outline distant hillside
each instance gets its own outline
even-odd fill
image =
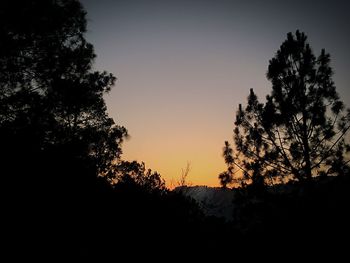
[[[226,189],[217,187],[199,186],[181,186],[174,189],[175,192],[180,192],[184,195],[193,198],[199,205],[205,214],[209,216],[213,216],[225,218],[228,221],[232,220],[234,208],[233,202],[234,196],[234,191],[230,189]]]
[[[176,187],[173,191],[179,192],[186,196],[193,198],[207,216],[214,216],[223,218],[227,221],[232,221],[236,209],[243,211],[237,207],[240,205],[235,201],[239,199],[240,194],[244,196],[245,206],[248,204],[252,212],[256,210],[252,206],[267,206],[262,210],[267,213],[271,208],[276,217],[275,213],[284,212],[286,206],[291,211],[295,208],[294,214],[302,213],[301,208],[303,208],[307,211],[316,207],[321,210],[334,209],[338,209],[345,204],[348,204],[350,196],[348,192],[349,181],[348,177],[340,178],[329,177],[325,178],[315,178],[312,183],[307,186],[299,183],[293,183],[281,184],[268,187],[265,195],[262,199],[255,196],[249,196],[249,190],[239,193],[236,189],[202,186],[186,186]],[[251,214],[250,218],[254,220]]]

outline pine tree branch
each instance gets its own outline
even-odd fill
[[[317,144],[311,149],[310,154],[315,152],[316,150],[317,152],[317,148],[326,140],[327,136],[326,135],[320,140],[319,140]],[[332,131],[335,125],[337,120],[338,114],[337,114],[335,119],[332,125]],[[339,131],[332,136],[333,137],[337,135],[342,132],[340,131]]]
[[[284,158],[284,159],[291,168],[291,171],[297,170],[295,168],[295,166],[294,168],[286,153],[284,150],[283,145],[281,138],[280,133],[277,127],[277,131],[276,129],[278,136],[279,142],[281,147],[277,149],[281,149],[281,152]]]
[[[337,139],[330,147],[325,153],[319,162],[310,168],[312,169],[319,166],[325,159],[329,157],[329,154],[332,150],[345,135],[350,128],[350,124],[347,128],[345,128],[341,135],[337,138]]]
[[[296,115],[294,114],[293,113],[291,121],[292,127],[291,127],[293,131],[293,134],[298,142],[302,145],[303,145],[302,143],[302,139],[300,135],[300,124],[301,126],[300,122],[301,118],[299,121]],[[299,131],[298,130],[299,127]]]

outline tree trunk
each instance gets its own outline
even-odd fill
[[[304,152],[303,151],[305,164],[304,169],[304,178],[302,179],[310,180],[312,176],[311,167],[310,153],[310,149],[308,139],[307,123],[307,119],[306,118],[307,114],[305,110],[303,110],[303,128],[302,132],[303,132],[302,136],[302,140]]]

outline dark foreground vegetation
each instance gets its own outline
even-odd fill
[[[38,195],[35,199],[32,193],[24,192],[17,195],[17,201],[7,199],[2,223],[5,253],[14,259],[30,259],[57,260],[74,259],[102,261],[107,260],[119,260],[126,256],[128,260],[145,259],[160,259],[169,257],[173,259],[213,257],[217,259],[243,258],[250,259],[258,255],[262,258],[270,258],[272,250],[275,257],[285,256],[289,259],[302,256],[321,257],[325,256],[340,259],[347,254],[347,241],[350,234],[349,213],[350,194],[348,190],[350,185],[349,178],[323,178],[307,185],[288,184],[282,189],[269,189],[257,196],[254,190],[250,188],[232,191],[235,196],[234,221],[226,221],[220,218],[205,216],[194,201],[184,197],[180,193],[156,191],[152,193],[137,185],[120,183],[114,189],[101,182],[96,185],[97,189],[93,192],[65,194],[63,198],[58,194],[48,194],[36,189]]]
[[[79,2],[74,0],[37,0],[33,1],[5,0],[0,3],[0,99],[1,219],[2,254],[10,261],[40,259],[50,262],[54,261],[89,260],[99,262],[109,259],[115,261],[131,261],[136,258],[147,258],[166,261],[188,255],[199,257],[215,256],[228,258],[245,257],[257,253],[272,255],[282,251],[293,254],[303,251],[312,252],[316,246],[318,253],[340,252],[349,235],[349,173],[345,162],[330,164],[339,173],[332,177],[325,173],[313,179],[308,173],[305,180],[294,170],[296,179],[283,187],[269,186],[257,176],[257,165],[261,160],[250,166],[253,177],[238,190],[233,190],[236,196],[235,201],[234,220],[228,223],[219,218],[205,216],[194,201],[177,193],[168,190],[159,174],[146,169],[144,164],[121,161],[121,144],[127,133],[125,128],[117,125],[107,114],[103,96],[114,85],[115,77],[105,72],[93,72],[92,65],[95,56],[92,45],[86,42],[84,35],[86,28],[85,12]],[[228,159],[230,170],[234,160]],[[230,171],[224,175],[230,179]],[[274,154],[270,150],[269,159]]]

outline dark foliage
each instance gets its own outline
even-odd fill
[[[97,177],[107,171],[114,160],[118,159],[121,153],[120,145],[127,134],[125,128],[115,125],[113,121],[107,114],[103,94],[109,91],[115,80],[114,76],[105,72],[92,71],[92,63],[95,56],[92,45],[86,42],[84,35],[86,29],[85,12],[79,2],[74,0],[64,1],[1,1],[0,16],[0,128],[1,187],[5,202],[3,209],[3,225],[7,233],[5,242],[17,250],[23,250],[23,256],[46,254],[56,255],[62,249],[58,240],[65,240],[67,248],[74,243],[93,222],[90,214],[96,204],[96,193],[108,187]]]
[[[349,175],[345,177],[319,177],[307,183],[301,182],[290,182],[286,184],[269,187],[264,194],[257,197],[249,187],[237,189],[235,224],[242,235],[242,243],[260,251],[273,250],[275,254],[283,257],[294,258],[309,257],[316,258],[329,257],[334,260],[339,259],[346,254],[346,243],[342,240],[347,240],[350,235],[349,216],[348,209],[350,202],[350,195],[348,191],[350,184]]]
[[[228,166],[227,177],[233,177],[234,166],[239,171],[240,179],[243,183],[253,183],[259,185],[281,183],[291,180],[303,181],[308,180],[315,176],[343,175],[349,172],[349,161],[346,157],[350,149],[348,139],[346,135],[349,129],[350,109],[346,110],[336,91],[332,78],[333,71],[330,66],[330,55],[323,50],[319,56],[315,57],[304,33],[296,31],[295,35],[289,33],[274,57],[270,60],[267,75],[272,84],[272,93],[266,96],[266,103],[260,103],[256,95],[251,88],[246,107],[240,105],[236,115],[234,134],[234,140],[235,152],[231,149],[229,143],[225,143],[224,153],[225,161]]]
[[[349,150],[349,140],[347,133],[349,129],[350,111],[346,110],[337,93],[332,78],[333,71],[330,66],[330,56],[323,49],[316,59],[303,32],[296,31],[295,35],[289,33],[269,65],[267,76],[272,83],[272,93],[266,97],[266,103],[260,103],[253,90],[250,90],[246,107],[239,105],[236,116],[234,134],[234,150],[227,141],[223,149],[223,156],[228,170],[219,175],[221,186],[232,184],[239,187],[235,189],[233,226],[240,234],[240,248],[246,248],[262,255],[270,252],[270,255],[282,253],[286,259],[295,256],[299,261],[301,256],[332,256],[333,260],[345,253],[343,239],[348,239],[350,234],[348,207],[350,203],[350,196],[347,189],[350,185]]]
[[[31,186],[36,188],[34,192],[40,190],[39,184],[45,181],[45,185],[50,185],[60,191],[61,184],[67,185],[67,179],[74,187],[81,186],[87,179],[78,177],[83,174],[93,180],[101,173],[106,172],[112,161],[119,157],[121,153],[120,145],[126,134],[125,128],[115,125],[112,119],[108,117],[102,95],[109,91],[115,80],[111,74],[93,71],[91,67],[95,55],[91,44],[87,43],[83,36],[86,30],[85,13],[78,1],[3,1],[1,8],[0,76],[1,91],[0,100],[1,109],[0,118],[1,157],[3,164],[3,180],[8,180],[7,187],[14,189]]]
[[[91,68],[95,57],[92,45],[86,42],[84,35],[86,31],[85,11],[77,0],[3,0],[0,11],[0,139],[2,214],[1,227],[2,255],[9,261],[23,260],[64,261],[131,261],[138,258],[156,259],[183,258],[187,254],[195,255],[199,258],[214,254],[218,257],[232,257],[230,250],[238,256],[248,256],[244,253],[252,248],[252,240],[257,240],[268,233],[278,234],[278,228],[291,223],[292,219],[306,216],[309,222],[320,216],[322,224],[328,220],[335,223],[332,213],[343,220],[337,230],[348,220],[343,208],[349,201],[346,190],[349,183],[345,177],[316,188],[308,188],[300,197],[301,188],[289,195],[272,194],[267,191],[259,192],[256,183],[240,190],[237,201],[236,217],[234,222],[228,223],[218,218],[205,216],[193,200],[166,189],[164,181],[158,173],[145,168],[145,163],[121,161],[121,144],[127,135],[126,128],[117,125],[107,114],[103,95],[110,90],[116,78],[107,72],[96,72]],[[231,174],[235,163],[228,142],[225,147],[225,157]],[[284,228],[287,234],[301,233],[309,228],[307,223],[294,232],[295,228]],[[223,186],[231,183],[231,176],[222,175]],[[325,217],[320,207],[326,201],[329,214]],[[341,109],[341,104],[333,110],[336,112]],[[296,208],[303,204],[302,211]],[[341,156],[342,151],[333,152]],[[343,159],[339,158],[339,164],[343,164]],[[325,193],[329,193],[330,199],[325,197]],[[317,224],[312,233],[318,231]]]
[[[40,259],[47,261],[78,259],[99,261],[109,259],[144,257],[159,256],[160,250],[171,255],[178,247],[196,249],[209,246],[204,235],[216,237],[215,229],[224,227],[215,221],[207,221],[195,202],[177,193],[169,192],[159,174],[146,169],[144,163],[120,161],[121,144],[127,133],[125,128],[117,125],[107,114],[103,95],[110,90],[116,79],[110,73],[93,71],[92,65],[95,57],[92,45],[85,41],[86,23],[85,12],[78,0],[36,0],[32,1],[6,0],[1,2],[0,15],[0,122],[1,193],[3,198],[1,228],[2,244],[10,261]]]

